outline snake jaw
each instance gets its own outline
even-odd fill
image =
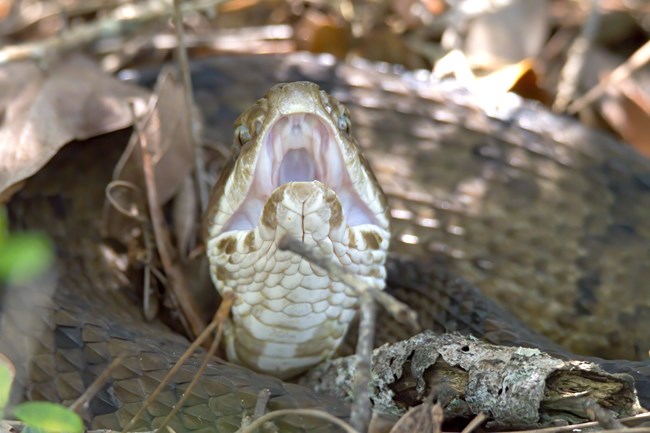
[[[385,197],[349,132],[350,127],[347,110],[313,83],[301,82],[275,86],[261,101],[239,116],[235,142],[242,142],[236,159],[224,172],[215,189],[207,218],[207,250],[213,282],[220,292],[235,291],[239,296],[233,307],[231,320],[225,334],[228,358],[256,370],[281,377],[290,377],[328,358],[339,345],[355,312],[358,296],[340,282],[331,280],[327,274],[293,253],[277,250],[277,243],[286,232],[347,268],[378,289],[384,288],[385,271],[384,264],[389,241],[388,212]]]
[[[346,211],[347,218],[352,225],[375,224],[389,231],[389,217],[387,201],[367,163],[361,154],[354,138],[349,135],[349,120],[345,121],[343,130],[338,125],[341,118],[349,119],[349,115],[345,107],[313,83],[307,81],[276,85],[261,99],[238,117],[236,130],[245,125],[251,139],[241,145],[234,163],[223,173],[215,188],[206,218],[205,236],[212,238],[223,232],[230,230],[250,229],[255,226],[264,205],[273,190],[286,181],[297,180],[318,180],[334,189]],[[297,178],[294,174],[280,178],[282,166],[287,167],[287,156],[297,156],[296,151],[304,150],[302,157],[295,158],[304,163],[311,163],[313,170],[313,179]]]

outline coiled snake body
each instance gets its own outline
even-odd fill
[[[485,104],[459,89],[437,85],[375,65],[338,65],[326,57],[297,56],[222,58],[194,64],[195,97],[206,119],[208,140],[229,143],[234,118],[277,82],[308,80],[317,83],[349,107],[356,135],[391,202],[394,257],[387,260],[388,288],[418,310],[426,327],[471,332],[497,343],[533,345],[569,356],[549,340],[524,328],[476,292],[475,286],[507,307],[523,321],[579,354],[638,361],[601,361],[604,368],[635,374],[642,403],[650,402],[650,366],[648,360],[650,317],[650,242],[650,162],[606,136],[518,101]],[[83,413],[93,428],[125,426],[188,342],[158,322],[146,323],[108,264],[97,229],[105,185],[111,171],[110,156],[120,151],[105,137],[65,149],[13,199],[8,209],[14,227],[46,230],[54,240],[60,265],[53,298],[39,293],[50,283],[25,287],[4,296],[0,350],[13,358],[19,367],[19,379],[29,397],[69,402],[75,399],[116,355],[126,350],[135,355],[128,356]],[[289,407],[319,407],[345,418],[349,408],[335,400],[231,364],[213,363],[171,427],[178,431],[235,431],[243,413],[251,410],[261,389],[271,389],[270,410]],[[193,357],[151,408],[138,426],[145,428],[160,422],[183,391],[200,361]],[[289,416],[281,426],[284,431],[329,431],[329,427],[318,421]],[[91,181],[81,184],[74,180],[82,171]],[[466,283],[448,275],[462,276]]]

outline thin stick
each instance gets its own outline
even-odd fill
[[[122,430],[122,433],[126,433],[140,418],[144,412],[158,396],[169,382],[171,378],[180,368],[185,362],[208,337],[217,327],[219,323],[219,311],[218,309],[210,323],[203,331],[191,344],[181,356],[167,373],[153,392],[149,396],[144,403],[144,404]],[[228,296],[231,296],[227,294],[224,294],[224,299]]]
[[[253,433],[265,423],[286,415],[293,416],[298,416],[318,418],[325,420],[339,427],[348,433],[360,433],[352,427],[352,426],[345,422],[324,411],[315,409],[282,409],[268,413],[257,419],[247,426],[239,429],[236,433]]]
[[[479,412],[465,427],[462,431],[461,433],[470,433],[472,432],[482,424],[488,418],[486,414],[483,412]]]
[[[317,251],[306,246],[301,242],[288,235],[284,235],[280,240],[278,244],[278,249],[292,251],[324,270],[330,275],[335,277],[354,290],[359,295],[365,292],[369,292],[373,299],[381,305],[394,317],[401,322],[405,324],[415,331],[419,331],[420,327],[417,318],[417,313],[407,305],[397,300],[387,293],[376,289],[368,284],[333,261],[323,256]]]
[[[574,432],[574,431],[590,429],[599,426],[599,422],[588,422],[584,423],[563,426],[519,431],[511,432],[512,433],[553,433]],[[650,413],[646,413],[634,416],[625,418],[618,420],[624,424],[627,422],[642,422],[650,419]],[[631,433],[641,433],[636,430],[644,430],[650,433],[650,428],[646,427],[640,427],[636,428],[627,428],[623,431]]]
[[[270,389],[265,388],[259,392],[253,415],[253,421],[263,416],[266,411],[268,403],[270,399],[271,393]]]
[[[184,92],[184,112],[186,124],[188,128],[187,132],[187,140],[191,144],[195,154],[195,179],[199,193],[200,204],[202,213],[206,210],[208,199],[208,195],[205,172],[205,162],[200,142],[194,134],[193,111],[194,104],[193,95],[193,88],[185,40],[185,35],[183,21],[182,5],[180,0],[174,0],[173,17],[178,43],[176,48],[176,52],[183,84]]]
[[[354,403],[352,409],[350,421],[351,425],[359,432],[367,432],[372,415],[372,411],[369,388],[371,377],[371,367],[375,328],[376,316],[376,308],[375,303],[370,291],[367,290],[360,293],[360,314],[359,333],[356,348],[356,367],[355,372],[356,376],[354,386]]]
[[[124,351],[111,361],[111,362],[90,385],[69,407],[70,410],[76,411],[91,400],[100,390],[102,386],[106,383],[112,373],[123,361],[129,353]]]
[[[650,39],[629,57],[630,58],[613,71],[598,84],[581,97],[576,100],[568,107],[567,111],[570,115],[577,113],[604,94],[608,87],[619,83],[627,79],[637,70],[647,64],[650,60]]]
[[[231,310],[232,305],[236,297],[235,292],[225,292],[222,298],[222,301],[215,316],[215,320],[217,325],[216,334],[211,346],[205,356],[199,368],[178,402],[173,407],[169,414],[167,415],[158,428],[158,431],[163,431],[170,421],[183,406],[186,400],[191,396],[191,392],[198,382],[206,368],[210,360],[214,357],[222,336],[225,322]]]
[[[553,105],[553,111],[558,112],[564,112],[575,95],[579,80],[582,75],[587,51],[589,50],[597,33],[601,16],[600,11],[600,0],[592,0],[592,5],[589,17],[582,29],[581,33],[568,50],[568,58],[561,72],[561,81],[558,86],[558,93]]]
[[[618,420],[613,418],[613,416],[601,406],[592,398],[588,398],[583,403],[585,411],[590,419],[597,422],[605,429],[619,429],[617,430],[625,429],[625,426]]]
[[[168,1],[156,0],[150,0],[143,3],[130,3],[117,8],[106,18],[87,24],[79,25],[56,36],[37,42],[5,46],[0,51],[0,65],[14,61],[30,59],[42,60],[50,56],[54,57],[62,51],[69,51],[90,43],[100,38],[130,34],[139,30],[143,24],[161,20],[172,15],[172,9]],[[212,9],[217,5],[221,4],[225,0],[203,0],[183,2],[181,9],[183,13]]]
[[[190,294],[185,277],[177,262],[173,256],[171,247],[171,240],[169,234],[165,229],[164,217],[160,206],[153,168],[153,162],[146,135],[136,120],[134,126],[141,149],[142,166],[150,218],[158,253],[165,272],[169,280],[171,292],[178,304],[182,313],[181,318],[187,326],[192,336],[198,336],[205,327],[194,299]]]

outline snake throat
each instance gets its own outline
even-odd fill
[[[331,356],[342,340],[357,307],[357,298],[354,292],[295,254],[277,249],[279,239],[287,233],[356,274],[378,289],[383,289],[386,272],[384,266],[389,241],[388,214],[385,198],[350,134],[347,110],[313,83],[300,82],[276,86],[261,100],[238,119],[236,130],[247,139],[230,168],[225,170],[214,191],[209,211],[206,243],[213,282],[219,292],[233,291],[238,294],[225,334],[227,358],[258,371],[284,378],[297,374]]]

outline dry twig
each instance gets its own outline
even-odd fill
[[[195,375],[180,399],[173,407],[173,408],[160,424],[157,430],[163,431],[171,420],[182,407],[187,399],[191,396],[191,392],[198,382],[206,368],[210,360],[214,357],[222,336],[225,322],[231,310],[232,305],[237,296],[234,293],[230,292],[223,295],[221,303],[215,315],[214,320],[216,323],[216,335],[200,366]]]
[[[170,293],[176,298],[182,314],[180,316],[193,337],[199,335],[205,327],[194,300],[189,291],[185,277],[174,256],[170,237],[166,227],[162,210],[159,205],[159,201],[153,168],[153,163],[146,135],[142,130],[138,121],[135,121],[134,126],[141,149],[142,167],[147,194],[146,194],[150,217],[159,256],[166,275],[170,283]]]
[[[310,262],[325,270],[329,275],[338,279],[354,290],[359,294],[369,292],[373,299],[389,312],[395,319],[403,323],[415,332],[421,331],[417,317],[417,313],[407,305],[397,300],[387,293],[373,288],[359,278],[331,260],[326,259],[318,252],[308,248],[301,242],[285,234],[278,244],[278,248],[282,250],[289,250],[301,256]]]
[[[205,172],[205,161],[199,141],[194,133],[192,114],[194,105],[193,96],[193,88],[185,40],[185,35],[183,23],[183,13],[181,9],[182,6],[180,0],[174,0],[173,15],[175,27],[178,43],[176,48],[177,58],[180,68],[184,91],[184,114],[186,118],[185,124],[188,125],[187,138],[188,142],[191,143],[195,153],[195,175],[199,196],[201,208],[201,212],[205,211],[208,203],[208,195]]]
[[[597,85],[591,89],[581,97],[573,102],[566,111],[570,114],[575,114],[600,97],[606,91],[609,86],[615,85],[627,79],[637,70],[642,67],[650,61],[650,41],[648,41],[631,55],[629,59],[613,71]]]
[[[76,411],[80,408],[85,405],[99,392],[101,388],[107,381],[114,370],[121,364],[128,354],[127,352],[123,352],[116,357],[111,362],[93,382],[86,389],[69,407],[70,410]]]
[[[236,295],[231,292],[226,292],[223,297],[222,302],[212,321],[192,343],[176,362],[172,368],[167,373],[156,388],[146,400],[143,405],[123,429],[121,433],[126,433],[140,418],[169,382],[171,378],[181,367],[185,362],[222,322],[222,310],[225,309],[229,312]],[[213,342],[218,339],[216,337]]]
[[[355,397],[351,415],[351,424],[358,432],[366,432],[372,415],[371,402],[369,396],[370,370],[372,351],[374,344],[374,336],[376,312],[374,301],[378,301],[395,317],[407,323],[412,329],[418,327],[416,313],[407,306],[386,293],[373,288],[334,262],[322,256],[315,250],[309,248],[299,241],[285,234],[278,244],[279,249],[292,251],[328,272],[330,277],[338,279],[356,291],[360,299],[360,317],[359,332],[356,349],[356,373],[354,387],[354,393]]]
[[[360,433],[347,423],[325,411],[314,409],[283,409],[270,412],[257,419],[247,426],[239,429],[236,433],[254,433],[258,428],[262,427],[265,423],[284,416],[300,416],[318,418],[330,422],[330,423],[339,427],[347,433]]]
[[[568,53],[568,57],[561,74],[562,79],[558,86],[558,91],[556,99],[553,105],[553,110],[557,112],[565,112],[570,102],[574,99],[579,80],[584,66],[586,54],[592,44],[598,30],[600,19],[600,0],[592,0],[592,6],[589,17],[582,29],[581,33],[571,46]]]
[[[0,65],[14,61],[30,59],[43,60],[59,54],[63,51],[68,51],[83,46],[101,38],[131,34],[141,28],[144,23],[160,21],[172,15],[172,5],[168,2],[161,0],[149,0],[143,3],[131,3],[118,7],[105,18],[88,24],[80,25],[63,32],[59,35],[37,42],[6,46],[0,50]],[[198,0],[185,2],[181,6],[182,13],[187,13],[212,9],[225,0]]]

